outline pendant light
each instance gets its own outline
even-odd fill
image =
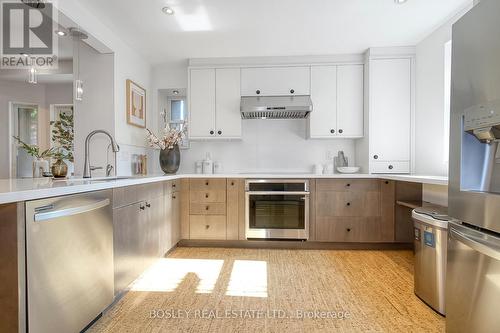
[[[74,94],[75,100],[79,101],[83,101],[84,89],[84,83],[80,76],[80,46],[81,40],[89,38],[87,34],[77,28],[73,27],[68,29],[73,39],[73,48],[74,52],[73,60],[76,64],[76,71],[74,81]]]

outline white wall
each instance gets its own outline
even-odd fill
[[[444,147],[444,139],[443,135],[444,121],[444,83],[445,43],[452,39],[452,24],[457,21],[460,17],[472,7],[472,3],[460,14],[447,22],[418,44],[416,48],[416,89],[415,160],[415,174],[439,175],[446,176],[448,173],[448,166],[443,155]]]
[[[93,36],[113,51],[114,62],[113,69],[113,107],[102,111],[109,113],[114,119],[114,129],[112,133],[115,137],[118,143],[124,145],[128,145],[145,148],[147,145],[145,138],[145,130],[131,125],[128,125],[126,121],[126,79],[130,79],[145,89],[146,89],[147,127],[157,128],[157,111],[154,105],[151,77],[151,65],[134,47],[125,43],[120,37],[120,32],[113,31],[106,26],[105,22],[101,22],[86,6],[84,1],[72,0],[64,0],[57,3],[59,9],[62,13],[75,22],[84,30]],[[83,161],[76,161],[77,165],[83,163]],[[104,161],[98,161],[101,165]],[[98,122],[98,118],[94,121]]]

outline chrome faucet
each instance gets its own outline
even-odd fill
[[[112,150],[114,152],[115,156],[115,162],[116,160],[116,153],[119,151],[119,147],[114,138],[107,131],[103,130],[95,130],[88,134],[88,135],[85,140],[85,158],[84,167],[83,178],[91,178],[91,170],[90,162],[89,149],[90,139],[96,134],[102,133],[108,136],[111,142]]]

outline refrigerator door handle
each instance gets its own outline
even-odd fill
[[[469,235],[461,231],[459,231],[451,227],[449,231],[450,237],[455,239],[460,242],[481,253],[497,260],[500,260],[500,246],[494,243],[480,238]]]

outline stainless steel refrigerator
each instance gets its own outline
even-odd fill
[[[462,222],[449,224],[447,263],[446,311],[446,332],[500,332],[500,125],[500,0],[482,0],[476,6],[459,20],[453,27],[452,52],[452,101],[450,145],[449,215]]]

